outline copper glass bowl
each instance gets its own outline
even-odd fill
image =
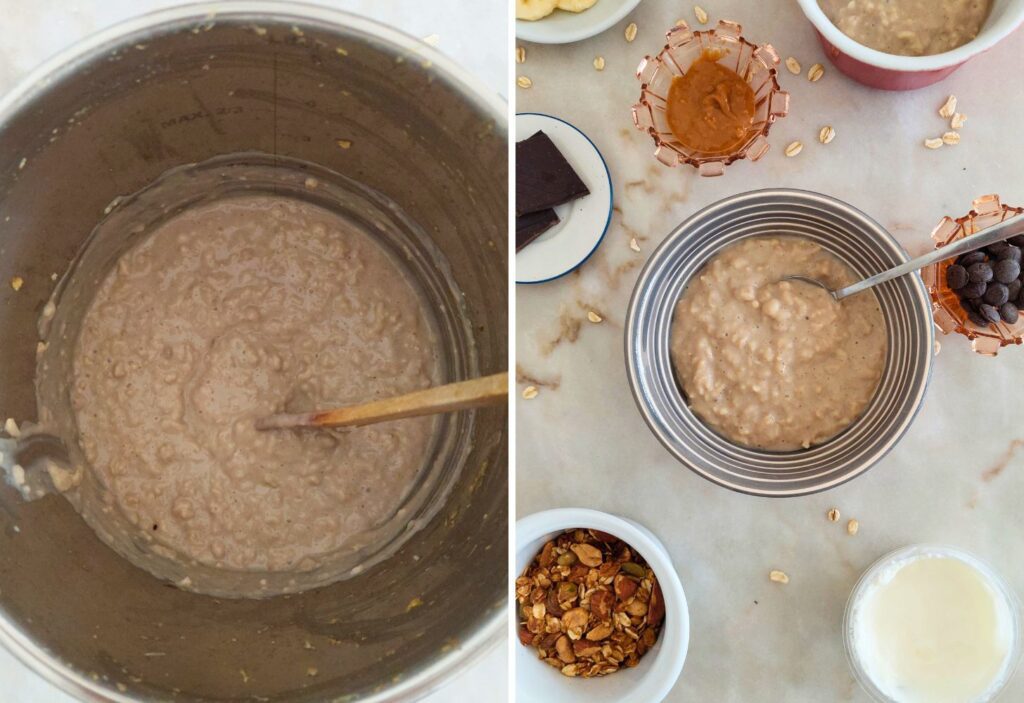
[[[929,267],[922,272],[932,300],[933,315],[936,326],[945,334],[959,333],[971,340],[973,350],[982,355],[995,356],[1003,346],[1024,344],[1024,316],[1012,325],[1002,322],[991,324],[983,328],[969,321],[955,293],[946,284],[946,270],[953,260],[947,260]],[[1007,206],[1001,203],[998,195],[985,195],[974,200],[970,211],[964,216],[954,219],[947,216],[933,229],[932,236],[938,249],[957,240],[977,233],[1008,218],[1024,212],[1024,208]]]
[[[695,167],[702,176],[721,176],[726,166],[740,159],[759,160],[769,149],[767,135],[773,123],[788,114],[790,94],[781,90],[777,78],[778,54],[770,44],[756,45],[741,37],[741,25],[721,20],[715,29],[694,32],[685,22],[681,21],[666,34],[667,43],[656,57],[646,56],[638,66],[637,77],[641,84],[641,97],[632,109],[633,120],[636,127],[649,133],[655,144],[655,156],[663,165],[674,166],[685,163]],[[708,51],[720,53],[719,63],[734,71],[749,83],[755,94],[755,115],[747,137],[733,150],[723,153],[711,153],[696,151],[680,143],[669,128],[666,113],[666,101],[673,78],[684,74],[694,62]]]
[[[760,235],[795,236],[815,242],[864,278],[910,260],[906,252],[883,227],[852,206],[824,195],[801,190],[773,189],[738,194],[711,205],[678,226],[652,255],[637,281],[627,314],[625,339],[627,374],[638,408],[656,437],[682,463],[709,480],[736,491],[765,496],[795,496],[826,490],[860,475],[883,458],[903,436],[920,408],[932,370],[934,335],[928,294],[919,276],[910,274],[871,289],[881,307],[889,339],[884,371],[869,406],[859,418],[835,437],[804,450],[774,453],[735,444],[709,428],[689,408],[677,382],[670,358],[670,340],[673,311],[687,284],[719,252],[743,238]]]

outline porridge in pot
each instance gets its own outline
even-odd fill
[[[992,4],[991,0],[819,0],[819,4],[829,19],[837,28],[856,42],[885,53],[909,56],[933,55],[949,51],[968,43],[976,37],[988,16]]]
[[[321,559],[392,515],[429,455],[435,428],[434,418],[416,418],[348,431],[255,431],[254,420],[269,413],[312,410],[393,395],[437,384],[439,374],[434,325],[423,300],[402,269],[371,236],[330,211],[296,199],[259,195],[219,199],[171,218],[123,255],[101,284],[85,316],[74,352],[71,397],[80,446],[103,491],[99,506],[87,495],[70,496],[84,514],[115,509],[161,552],[183,563],[244,572],[305,572],[317,567]]]
[[[869,291],[835,302],[826,291],[807,283],[780,280],[787,275],[801,275],[820,280],[834,290],[858,279],[843,263],[811,241],[793,237],[753,237],[731,245],[712,259],[690,282],[675,308],[671,337],[671,358],[679,381],[696,416],[733,442],[765,450],[795,450],[825,441],[853,423],[868,406],[883,372],[888,344],[885,321],[875,295]]]

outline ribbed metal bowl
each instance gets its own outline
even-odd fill
[[[880,460],[904,434],[920,408],[931,374],[934,338],[929,298],[919,274],[909,275],[875,288],[889,335],[889,347],[883,376],[868,409],[856,422],[832,439],[808,449],[791,452],[770,452],[733,444],[702,423],[688,407],[674,375],[670,357],[670,329],[674,307],[691,278],[716,254],[742,238],[758,235],[799,236],[814,241],[864,277],[906,261],[910,257],[885,229],[855,208],[833,198],[808,191],[773,189],[740,194],[717,202],[680,224],[655,251],[637,281],[628,310],[625,341],[628,377],[637,405],[654,434],[679,461],[709,480],[736,491],[765,496],[796,496],[829,489],[861,474]]]

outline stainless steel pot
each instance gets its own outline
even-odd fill
[[[55,284],[50,273],[64,271],[113,200],[142,188],[172,167],[231,153],[258,151],[317,164],[355,180],[396,203],[440,248],[465,299],[480,374],[507,368],[507,125],[504,105],[479,88],[448,60],[420,42],[366,20],[333,10],[275,2],[196,5],[159,12],[102,32],[45,64],[0,102],[0,279],[24,278],[22,290],[1,287],[0,417],[35,418],[33,378],[37,319]],[[392,556],[355,577],[312,591],[264,600],[221,600],[179,590],[132,566],[104,545],[65,500],[55,495],[24,504],[15,490],[0,486],[0,641],[45,677],[85,700],[319,701],[408,699],[427,692],[504,634],[507,548],[507,412],[477,412],[470,453],[440,511]]]

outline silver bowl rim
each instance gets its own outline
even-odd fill
[[[631,393],[640,413],[651,432],[676,460],[703,478],[715,484],[736,492],[759,497],[779,498],[805,496],[827,491],[862,475],[885,457],[902,439],[918,415],[930,383],[934,366],[934,353],[928,353],[923,368],[924,380],[913,403],[913,410],[905,416],[888,441],[855,471],[807,488],[759,489],[731,482],[704,470],[690,461],[686,453],[672,442],[658,427],[641,391],[642,381],[638,372],[634,341],[639,332],[637,310],[651,278],[665,262],[664,252],[676,240],[687,235],[688,230],[693,224],[734,204],[753,197],[789,197],[838,209],[861,220],[883,236],[883,240],[904,262],[910,259],[909,255],[888,230],[861,210],[837,198],[813,191],[788,188],[767,188],[738,193],[716,201],[697,211],[674,228],[651,255],[637,279],[627,309],[624,339],[626,372]],[[934,349],[935,332],[931,317],[931,304],[929,295],[919,272],[911,274],[919,309],[927,333],[926,349]]]
[[[507,104],[500,96],[446,55],[415,37],[387,25],[347,11],[288,0],[223,0],[216,2],[195,2],[137,15],[95,32],[55,54],[33,69],[0,99],[0,129],[24,106],[44,93],[55,80],[71,72],[90,59],[116,46],[127,36],[141,32],[156,31],[166,25],[190,21],[203,22],[215,21],[217,17],[259,15],[274,19],[288,18],[300,21],[317,21],[358,31],[372,36],[399,50],[418,53],[427,61],[483,113],[491,116],[505,134],[508,130]],[[503,608],[494,608],[491,615],[472,636],[442,655],[428,666],[388,688],[359,699],[363,703],[418,699],[437,689],[468,668],[505,638],[507,617]],[[11,620],[0,604],[0,644],[42,678],[80,700],[98,703],[137,703],[140,699],[113,690],[72,669],[38,644],[33,638]]]

